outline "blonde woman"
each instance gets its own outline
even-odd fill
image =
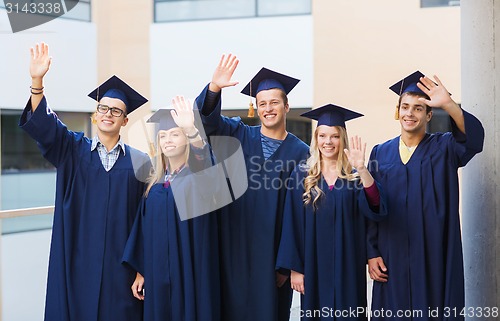
[[[285,204],[285,212],[282,235],[277,260],[277,268],[285,268],[291,270],[291,287],[301,294],[301,320],[366,320],[366,271],[365,218],[378,220],[384,217],[383,206],[380,206],[380,194],[373,178],[365,166],[365,146],[358,137],[351,138],[350,150],[344,122],[363,115],[332,104],[317,108],[301,115],[319,121],[311,142],[309,159],[306,166],[298,166],[292,174],[288,186]],[[356,311],[354,316],[343,311]]]
[[[219,321],[219,285],[217,236],[216,217],[211,213],[182,221],[176,204],[180,201],[196,202],[193,191],[196,187],[196,181],[188,179],[193,172],[211,165],[210,154],[195,125],[192,107],[184,98],[177,96],[174,101],[175,110],[159,110],[148,121],[160,123],[156,141],[157,153],[155,171],[149,178],[141,205],[124,253],[123,261],[139,272],[132,286],[132,293],[138,300],[144,300],[144,321],[175,321],[179,320],[192,321]],[[180,193],[178,185],[174,193],[172,186],[182,180]]]

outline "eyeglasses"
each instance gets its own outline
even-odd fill
[[[106,114],[109,110],[111,111],[111,115],[115,117],[119,117],[123,115],[124,113],[124,111],[119,108],[115,107],[110,107],[106,105],[100,104],[98,104],[97,107],[97,111],[102,114]]]

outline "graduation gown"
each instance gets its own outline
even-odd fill
[[[280,146],[268,160],[264,159],[261,143],[261,126],[247,126],[238,118],[228,118],[221,115],[221,100],[219,99],[216,108],[209,114],[202,110],[201,117],[207,135],[221,135],[236,137],[241,143],[246,163],[248,182],[248,189],[242,196],[222,209],[219,220],[222,309],[222,321],[289,321],[292,292],[288,281],[280,288],[276,287],[275,261],[281,235],[283,208],[287,180],[294,167],[307,158],[308,146],[290,132]],[[208,85],[196,99],[197,106],[202,109],[208,89]]]
[[[154,184],[147,197],[143,198],[141,205],[122,259],[145,277],[144,321],[220,321],[220,288],[217,239],[217,218],[214,212],[187,220],[181,221],[176,206],[171,185],[167,189],[161,184]],[[187,189],[185,195],[189,195],[194,183],[187,181],[184,187]],[[184,168],[177,177],[191,173],[189,168]]]
[[[457,169],[466,165],[471,158],[482,150],[484,138],[484,130],[478,119],[464,110],[466,135],[460,132],[452,120],[452,133],[426,134],[405,166],[402,162],[399,153],[399,136],[373,148],[370,158],[370,164],[372,175],[382,186],[388,196],[388,219],[369,227],[368,244],[368,252],[369,258],[381,256],[388,270],[388,283],[374,282],[372,310],[379,311],[383,308],[393,314],[392,318],[374,315],[373,320],[394,320],[397,310],[408,311],[422,311],[422,316],[417,320],[464,320],[459,314],[464,305],[464,274],[459,211],[459,190]],[[429,309],[439,309],[439,318],[429,317]],[[396,318],[400,320],[412,320],[412,318]],[[443,313],[448,309],[450,318]]]
[[[323,177],[318,184],[324,194],[316,203],[317,207],[314,211],[312,204],[304,205],[303,199],[304,187],[303,183],[308,171],[297,167],[292,174],[289,189],[286,195],[282,237],[277,259],[277,267],[289,269],[304,274],[305,295],[301,295],[301,320],[367,320],[366,309],[366,219],[378,220],[385,219],[386,213],[383,201],[377,210],[370,209],[363,186],[359,180],[354,181],[338,178],[331,191]]]
[[[97,150],[91,151],[91,140],[78,133],[70,131],[47,106],[46,100],[44,97],[35,111],[29,118],[28,113],[31,109],[31,101],[29,101],[21,117],[19,125],[36,141],[44,157],[57,168],[55,205],[48,273],[45,314],[45,321],[79,321],[142,320],[142,303],[131,295],[130,286],[135,278],[135,270],[121,264],[121,256],[134,221],[143,190],[144,184],[137,180],[133,169],[131,157],[144,157],[144,162],[149,163],[148,156],[126,145],[125,155],[122,151],[114,165],[108,172],[104,169]]]

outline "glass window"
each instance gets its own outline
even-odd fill
[[[77,1],[73,0],[65,0],[67,10],[69,8],[74,8],[62,16],[62,18],[72,19],[77,20],[91,22],[91,7],[90,0],[81,0]]]
[[[312,136],[312,123],[310,120],[306,120],[302,121],[302,120],[287,119],[286,123],[287,131],[292,133],[299,138],[308,145],[310,144]]]
[[[155,22],[164,22],[211,19],[238,18],[249,17],[283,15],[306,14],[311,14],[311,0],[154,0],[155,10]]]
[[[452,128],[451,127],[451,123],[450,119],[449,114],[440,108],[434,108],[432,109],[433,115],[431,119],[431,120],[427,125],[427,133],[446,132],[450,132]]]
[[[452,6],[459,6],[460,4],[460,0],[421,0],[421,6],[422,8],[427,7],[433,7]]]
[[[200,0],[180,1],[173,1],[157,1],[155,5],[155,21],[159,22],[172,21],[198,20],[209,19],[234,18],[249,17],[255,15],[255,7],[254,0],[240,0],[232,1],[222,0],[204,1]]]
[[[2,174],[23,171],[27,171],[54,170],[53,166],[41,156],[41,154],[35,141],[20,128],[18,124],[22,111],[20,110],[2,110],[1,115],[1,166]],[[79,131],[90,132],[90,115],[87,113],[63,112],[57,112],[59,118],[73,131]]]
[[[298,0],[257,0],[258,6],[257,15],[260,16],[288,15],[303,14],[311,14],[311,5],[310,1]]]

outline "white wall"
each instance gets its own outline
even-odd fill
[[[171,97],[180,94],[194,98],[210,80],[222,54],[227,53],[236,54],[240,62],[233,78],[241,83],[234,88],[225,90],[223,106],[230,109],[248,108],[249,97],[239,93],[253,76],[263,67],[265,67],[302,80],[289,95],[291,107],[311,107],[313,102],[313,76],[312,15],[263,18],[235,19],[153,24],[151,28],[151,106],[154,110],[170,104]]]
[[[29,96],[29,87],[31,83],[29,69],[30,53],[29,48],[38,42],[47,42],[50,46],[50,54],[53,58],[51,68],[45,79],[46,93],[52,108],[57,111],[92,111],[95,107],[90,98],[86,97],[96,86],[97,82],[96,57],[96,33],[94,24],[60,18],[34,28],[18,33],[12,33],[5,9],[0,9],[0,61],[2,65],[0,72],[0,108],[23,109]]]

